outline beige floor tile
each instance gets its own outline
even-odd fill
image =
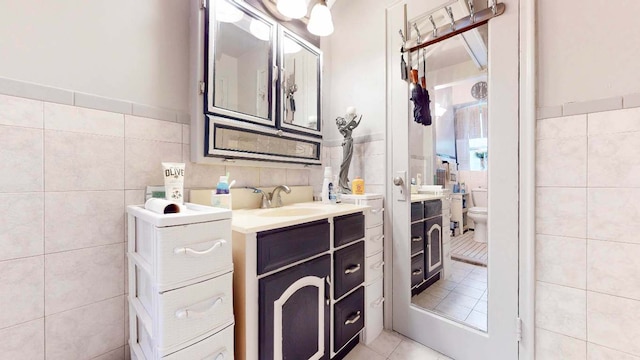
[[[370,344],[367,346],[377,353],[385,358],[389,357],[394,350],[395,350],[402,340],[402,338],[399,334],[385,330]]]
[[[362,344],[358,344],[355,348],[348,353],[344,358],[344,360],[384,360],[385,358],[366,346]]]
[[[391,355],[388,360],[437,360],[440,358],[441,354],[416,342],[408,340],[403,340]]]

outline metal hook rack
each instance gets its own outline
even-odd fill
[[[474,1],[472,0],[468,0],[468,5],[470,13],[470,18],[471,22],[475,22],[475,16]]]
[[[402,48],[407,52],[413,52],[426,47],[437,43],[488,23],[490,19],[502,15],[505,11],[506,7],[504,3],[497,3],[496,0],[489,0],[489,7],[483,10],[477,12],[473,11],[471,15],[458,20],[454,20],[452,11],[449,7],[445,8],[451,22],[450,24],[437,28],[431,15],[429,19],[434,27],[431,37],[427,36],[427,39],[418,38],[420,41],[410,42],[408,50],[405,43]]]
[[[416,23],[413,23],[413,26],[417,34],[417,41],[416,39],[417,44],[421,44],[422,42],[421,35],[418,27]]]
[[[399,34],[402,40],[402,43],[401,52],[405,52],[406,38],[402,30],[403,29],[399,29]]]

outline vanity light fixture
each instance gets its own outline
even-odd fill
[[[249,29],[251,34],[260,40],[265,41],[269,41],[271,37],[270,29],[268,25],[259,20],[255,19],[251,19]]]
[[[244,14],[238,9],[234,6],[229,3],[225,0],[216,0],[215,5],[215,12],[216,20],[227,23],[235,23],[239,21],[243,18]]]
[[[294,19],[298,19],[304,17],[307,13],[307,0],[277,0],[277,10],[283,15],[290,18]]]
[[[320,0],[312,9],[309,22],[307,26],[308,31],[313,34],[319,36],[327,36],[333,33],[334,29],[332,18],[329,8],[328,8],[325,0]]]

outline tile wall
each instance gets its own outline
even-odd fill
[[[250,185],[269,186],[284,183],[291,185],[309,185],[310,170],[231,167],[200,165],[189,163],[189,126],[175,121],[167,121],[10,96],[0,95],[0,171],[4,174],[0,179],[0,288],[0,359],[124,359],[128,354],[126,343],[128,336],[126,266],[125,205],[143,203],[145,185],[163,183],[161,161],[187,162],[186,188],[209,188],[214,186],[219,176],[229,171],[239,186]]]
[[[536,238],[536,359],[639,360],[640,356],[640,264],[640,237],[636,223],[640,214],[640,155],[640,108],[625,109],[538,120],[536,179],[537,185]]]

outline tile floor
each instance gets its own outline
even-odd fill
[[[434,350],[424,346],[395,332],[385,330],[370,345],[358,344],[343,360],[452,360],[452,359]]]
[[[454,260],[451,273],[445,280],[440,280],[419,294],[412,298],[412,303],[458,321],[463,322],[475,328],[486,331],[487,327],[487,268]]]

